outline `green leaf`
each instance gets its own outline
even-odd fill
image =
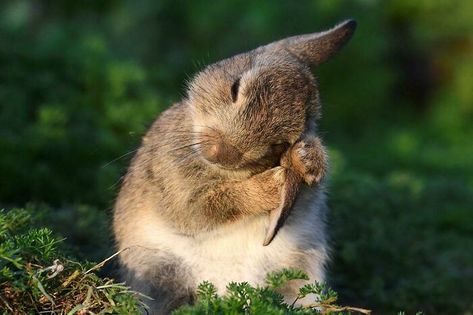
[[[295,280],[309,280],[309,278],[307,274],[301,270],[291,269],[284,268],[283,270],[277,272],[273,272],[268,274],[266,279],[266,283],[269,287],[274,288],[279,288],[285,285],[288,281]]]

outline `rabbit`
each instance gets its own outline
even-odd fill
[[[114,209],[113,228],[119,254],[120,274],[131,288],[153,298],[147,303],[151,314],[167,314],[180,306],[194,301],[197,285],[205,280],[212,282],[220,294],[224,294],[227,284],[232,281],[262,285],[268,272],[289,268],[301,269],[309,275],[311,281],[324,281],[328,252],[325,224],[326,206],[325,187],[328,159],[316,128],[321,106],[317,83],[310,69],[324,62],[337,52],[352,36],[356,27],[355,20],[346,20],[328,31],[286,38],[207,66],[189,82],[186,97],[159,115],[143,138],[141,146],[132,160],[117,197]],[[272,212],[286,202],[292,209],[272,241],[267,239],[271,229]],[[288,303],[293,302],[303,281],[292,281],[280,291]],[[295,175],[290,184],[286,185],[291,175]],[[309,303],[304,299],[298,303]]]

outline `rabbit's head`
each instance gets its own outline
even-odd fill
[[[325,32],[290,37],[216,63],[209,66],[202,71],[190,82],[187,101],[192,113],[193,132],[197,149],[204,160],[222,169],[259,171],[274,166],[279,160],[281,154],[289,145],[293,144],[310,125],[315,123],[319,109],[319,92],[310,68],[324,62],[341,48],[351,37],[356,27],[356,22],[350,19]]]

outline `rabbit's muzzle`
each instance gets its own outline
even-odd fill
[[[283,152],[289,147],[289,143],[280,141],[270,145],[259,145],[254,143],[249,137],[241,137],[240,142],[230,140],[228,136],[224,135],[216,129],[208,127],[205,133],[201,133],[198,140],[200,153],[203,158],[210,163],[215,165],[221,168],[233,170],[242,169],[250,169],[255,172],[258,171],[263,171],[277,165]]]
[[[202,145],[201,146],[201,153],[204,158],[211,163],[219,165],[226,168],[230,168],[237,167],[240,163],[242,159],[243,154],[234,146],[230,144],[220,137]]]

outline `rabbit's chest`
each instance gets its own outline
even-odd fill
[[[219,292],[223,293],[227,284],[232,281],[244,281],[254,284],[261,284],[264,280],[267,273],[276,269],[281,269],[291,258],[295,250],[295,245],[286,238],[274,242],[269,246],[262,246],[268,221],[268,217],[260,217],[231,225],[190,241],[186,244],[187,250],[175,250],[192,270],[197,283],[207,280],[215,284]]]
[[[164,221],[157,218],[144,220],[137,240],[140,245],[161,250],[155,253],[158,257],[151,255],[147,263],[160,263],[168,257],[173,257],[182,263],[192,276],[192,281],[196,285],[206,280],[215,284],[220,294],[224,293],[226,286],[229,282],[248,282],[254,285],[263,284],[268,272],[279,270],[289,267],[305,270],[316,279],[323,279],[321,266],[326,259],[325,242],[323,222],[320,218],[319,204],[309,197],[301,196],[292,213],[273,241],[267,246],[263,246],[266,231],[269,221],[269,216],[252,217],[220,227],[214,230],[200,234],[194,237],[189,237],[178,233]]]

